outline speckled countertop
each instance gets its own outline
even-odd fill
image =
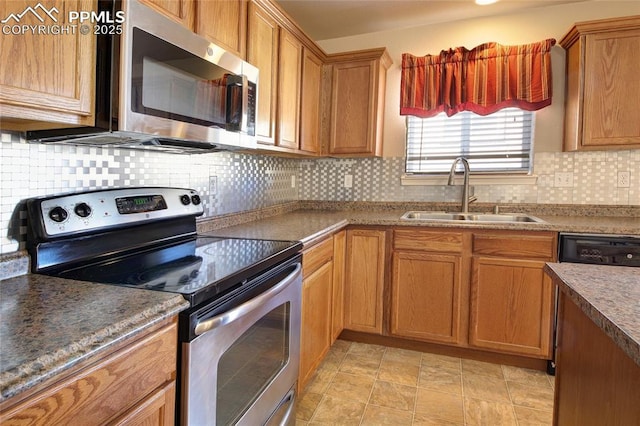
[[[555,263],[546,265],[546,270],[560,289],[570,297],[582,310],[586,315],[617,343],[620,348],[640,366],[640,268],[630,267],[577,264],[571,263]]]
[[[199,224],[199,231],[214,234],[219,236],[253,238],[297,240],[308,246],[319,240],[322,236],[349,225],[410,226],[447,228],[490,229],[569,232],[630,235],[640,235],[640,217],[592,216],[555,216],[534,214],[535,217],[542,219],[545,223],[498,223],[451,221],[413,221],[400,219],[407,209],[369,210],[328,210],[302,209],[227,227],[211,227],[205,222]]]
[[[0,277],[14,277],[0,281],[0,401],[17,394],[108,348],[112,345],[187,307],[182,297],[165,293],[65,280],[29,274],[23,275],[28,268],[28,259],[23,252],[12,256],[3,256]],[[622,211],[612,209],[613,215],[607,209],[582,209],[577,214],[575,206],[567,206],[559,212],[558,207],[519,206],[511,211],[529,213],[546,221],[546,223],[515,223],[413,222],[401,220],[400,216],[408,210],[425,209],[423,204],[407,203],[358,203],[356,208],[350,205],[318,202],[295,202],[242,214],[236,214],[198,222],[198,232],[221,236],[302,241],[305,246],[310,246],[325,236],[350,225],[410,226],[453,228],[532,230],[633,235],[640,235],[640,217],[637,207]],[[636,305],[632,339],[638,352],[638,313]],[[451,205],[429,205],[427,209],[451,211]],[[613,275],[604,274],[608,280],[617,280]],[[614,273],[623,273],[617,268]]]
[[[200,231],[207,232],[220,236],[254,238],[300,240],[307,248],[327,235],[349,225],[410,226],[452,228],[571,232],[590,234],[640,235],[640,217],[629,216],[551,215],[543,211],[534,215],[546,223],[478,223],[438,221],[407,221],[400,218],[407,208],[381,210],[319,210],[313,209],[297,210],[250,222],[216,229],[209,229],[206,223],[200,224]],[[553,265],[554,270],[561,272],[562,279],[567,279],[566,288],[596,323],[601,327],[640,365],[640,268],[608,267],[563,263]]]
[[[179,295],[68,280],[36,275],[23,275],[1,281],[0,289],[0,402],[18,394],[109,348],[113,345],[188,307],[188,303]]]

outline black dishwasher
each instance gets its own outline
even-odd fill
[[[559,240],[559,262],[598,264],[607,265],[640,267],[640,236],[607,235],[601,234],[579,234],[561,233]]]
[[[570,263],[593,264],[632,267],[640,267],[640,236],[597,234],[560,233],[559,238],[558,262]],[[557,313],[558,289],[556,289],[556,302],[554,318],[554,338],[553,359],[548,362],[547,370],[548,374],[555,374],[555,361],[557,342]]]

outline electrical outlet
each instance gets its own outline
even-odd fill
[[[295,175],[291,175],[291,188],[295,188],[296,186],[296,177]]]
[[[554,176],[554,187],[573,187],[573,173],[571,172],[556,172]]]
[[[209,196],[212,196],[217,194],[217,176],[210,176],[209,179]]]
[[[345,174],[344,179],[344,187],[347,188],[351,188],[353,185],[353,175],[347,174]]]
[[[630,186],[630,172],[628,171],[619,171],[617,177],[617,187],[620,188],[629,188]]]

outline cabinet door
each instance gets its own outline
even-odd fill
[[[375,89],[375,61],[368,60],[334,64],[333,69],[331,117],[331,128],[329,154],[347,154],[374,153],[374,130],[373,126],[375,117],[374,103]]]
[[[226,0],[222,1],[200,1],[196,2],[196,32],[205,37],[226,50],[233,53],[241,58],[245,58],[246,46],[247,4],[247,0]]]
[[[344,293],[345,271],[346,239],[346,231],[342,231],[334,235],[333,241],[334,243],[334,266],[333,285],[332,300],[331,343],[333,344],[344,328]]]
[[[281,27],[280,32],[279,51],[278,112],[277,145],[286,148],[295,149],[299,149],[299,128],[300,106],[301,68],[303,50],[301,42],[293,35]]]
[[[0,424],[5,425],[42,424],[79,425],[101,425],[121,416],[127,417],[157,419],[159,425],[162,417],[172,425],[174,418],[174,405],[165,399],[169,398],[173,402],[173,387],[175,383],[177,360],[177,321],[139,340],[109,356],[90,365],[75,375],[42,390],[16,406],[0,413]]]
[[[301,338],[300,358],[299,389],[302,389],[316,368],[320,363],[328,351],[331,344],[331,314],[333,267],[333,263],[330,259],[312,274],[303,280],[302,293]]]
[[[277,22],[261,7],[252,2],[249,4],[247,60],[259,69],[258,101],[257,112],[256,134],[259,144],[275,145],[276,119],[276,109],[278,74],[278,60],[279,28]]]
[[[140,0],[140,2],[154,9],[192,31],[194,27],[194,21],[195,7],[194,0]]]
[[[549,358],[551,354],[551,326],[553,295],[553,289],[550,277],[543,272],[544,261],[534,261],[528,260],[474,256],[472,264],[470,330],[469,343],[476,347],[541,358]]]
[[[382,334],[383,308],[383,290],[385,271],[385,231],[373,230],[354,230],[347,231],[347,251],[345,285],[345,328],[350,330]]]
[[[451,343],[460,343],[461,271],[462,264],[460,255],[438,254],[394,251],[391,303],[391,335],[434,342]]]
[[[638,404],[640,385],[640,369],[635,361],[596,324],[562,291],[559,300],[559,337],[557,360],[554,413],[554,425],[637,425],[640,418],[640,404]]]
[[[625,145],[640,145],[640,108],[638,108],[640,96],[640,79],[638,75],[640,44],[640,29],[589,35],[586,38],[584,72],[584,90],[583,145],[587,147],[617,145],[621,149]]]
[[[21,34],[1,34],[0,64],[0,98],[2,122],[2,129],[24,130],[37,128],[60,127],[55,125],[42,123],[62,123],[82,125],[94,125],[95,57],[95,38],[93,33],[82,35],[79,30],[73,33],[45,35],[28,32]],[[44,24],[71,25],[67,20],[70,11],[89,11],[96,10],[96,0],[58,0],[45,2],[48,10],[57,9],[51,13],[57,18],[57,23],[47,17]],[[0,16],[18,15],[33,3],[27,1],[0,2]],[[25,14],[20,21],[20,25],[44,25],[34,14]]]
[[[114,422],[113,421],[112,426],[136,425],[161,426],[171,426],[175,424],[175,382],[171,382],[164,387],[159,389],[140,403],[133,409]]]
[[[302,73],[300,135],[300,150],[315,154],[320,154],[320,143],[319,139],[320,125],[321,82],[322,78],[322,62],[320,58],[305,47],[303,56]]]

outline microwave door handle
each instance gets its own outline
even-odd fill
[[[196,324],[194,332],[197,337],[218,327],[225,325],[247,314],[263,304],[271,298],[283,291],[289,285],[301,274],[301,265],[299,262],[293,271],[287,277],[270,289],[256,297],[225,313],[206,320],[200,321]]]
[[[248,132],[248,105],[249,99],[248,101],[249,91],[249,84],[248,79],[246,75],[242,75],[242,87],[241,85],[242,93],[242,104],[241,121],[240,132]]]

